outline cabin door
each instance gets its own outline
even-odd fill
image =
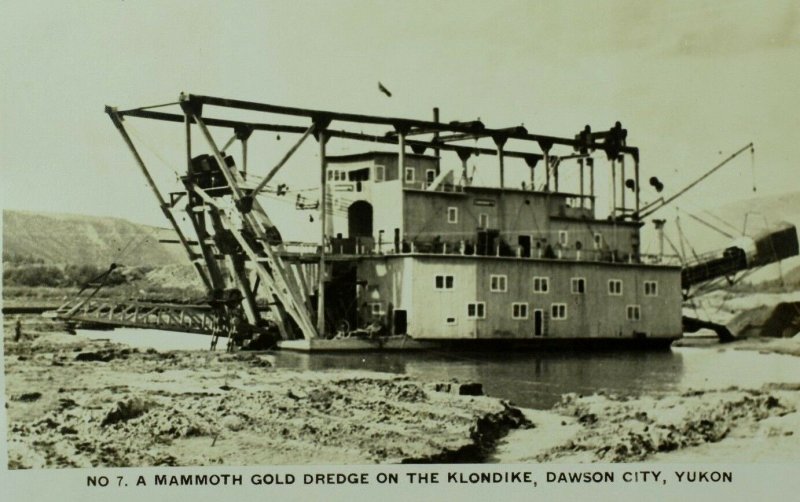
[[[534,309],[533,313],[534,329],[534,336],[544,336],[544,314],[542,309]]]
[[[407,334],[407,310],[396,309],[398,310],[394,310],[393,321],[393,331],[395,335],[402,334]]]
[[[348,238],[365,237],[372,237],[373,233],[373,207],[369,202],[363,201],[355,201],[348,209]]]
[[[531,235],[520,235],[518,238],[518,244],[521,249],[521,253],[522,257],[531,257]]]

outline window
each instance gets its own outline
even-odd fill
[[[658,296],[658,285],[657,281],[644,281],[644,292],[645,296]]]
[[[381,182],[385,180],[385,166],[380,165],[376,165],[375,168],[375,181],[377,182]]]
[[[329,170],[327,173],[327,179],[328,181],[332,181],[333,179],[334,171]]]
[[[454,283],[454,277],[451,275],[435,275],[435,289],[440,290],[452,290]]]
[[[595,250],[600,250],[603,246],[603,236],[601,233],[595,232],[593,235],[593,245]]]
[[[382,308],[382,304],[379,302],[375,302],[370,304],[370,310],[371,314],[375,316],[382,315],[383,313]]]
[[[533,289],[534,293],[547,293],[549,290],[549,277],[533,277]]]
[[[447,219],[448,223],[454,224],[458,222],[458,208],[456,207],[448,207],[447,212]]]
[[[365,181],[369,180],[370,169],[368,168],[363,168],[349,171],[347,174],[347,179],[352,182]]]
[[[446,317],[446,319],[445,321],[447,326],[453,326],[457,325],[457,321],[455,317]]]
[[[512,319],[528,319],[528,303],[512,303]]]
[[[626,308],[627,319],[631,321],[638,321],[641,319],[640,306],[638,305],[628,305]]]
[[[568,244],[568,232],[564,230],[559,230],[558,235],[559,240],[559,244],[562,246],[567,246]]]
[[[622,281],[617,279],[612,279],[608,281],[608,294],[616,296],[622,295]]]
[[[415,169],[412,167],[405,167],[405,181],[408,182],[414,182],[415,178]]]
[[[472,302],[467,304],[467,319],[485,319],[485,302]]]
[[[567,319],[567,305],[564,303],[555,303],[551,305],[551,320],[563,320]]]
[[[584,294],[586,287],[585,282],[585,278],[581,277],[575,277],[571,279],[571,290],[572,294]]]
[[[433,183],[434,180],[436,175],[436,171],[433,169],[427,169],[426,172],[426,183],[429,184]]]
[[[490,291],[495,292],[507,292],[507,275],[490,275]]]
[[[487,229],[489,226],[489,215],[486,213],[480,213],[479,216],[479,222],[478,224],[479,228],[483,229]]]

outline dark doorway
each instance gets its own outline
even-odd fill
[[[329,332],[334,333],[339,330],[346,331],[358,327],[357,290],[357,268],[353,262],[332,262],[330,268],[330,274],[325,284],[325,317]]]
[[[394,334],[407,334],[407,310],[394,310],[393,322],[394,324]]]
[[[534,336],[544,336],[544,327],[543,310],[539,309],[535,309],[533,313],[534,327]]]
[[[477,233],[477,249],[476,254],[480,255],[489,256],[497,254],[495,249],[496,243],[499,238],[499,230],[491,230],[479,230]]]
[[[348,238],[363,237],[372,237],[373,233],[373,208],[371,204],[365,201],[355,201],[348,209]]]
[[[518,244],[522,251],[521,252],[522,257],[531,257],[531,236],[527,235],[520,235],[518,238]]]

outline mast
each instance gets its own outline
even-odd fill
[[[319,144],[321,192],[321,196],[320,208],[321,240],[318,280],[317,325],[317,331],[321,337],[325,337],[325,285],[326,255],[327,205],[326,162],[326,136],[325,127],[320,127],[317,132],[317,137]]]

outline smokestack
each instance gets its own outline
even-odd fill
[[[434,150],[434,154],[436,158],[436,175],[438,176],[440,173],[440,151],[437,146]],[[434,106],[433,111],[433,122],[439,123],[440,119],[439,112],[439,108]],[[438,145],[439,135],[439,130],[434,132],[433,142]]]
[[[654,219],[653,222],[655,226],[657,233],[659,242],[658,253],[658,260],[660,263],[663,259],[664,251],[664,227],[666,220],[664,219]]]

